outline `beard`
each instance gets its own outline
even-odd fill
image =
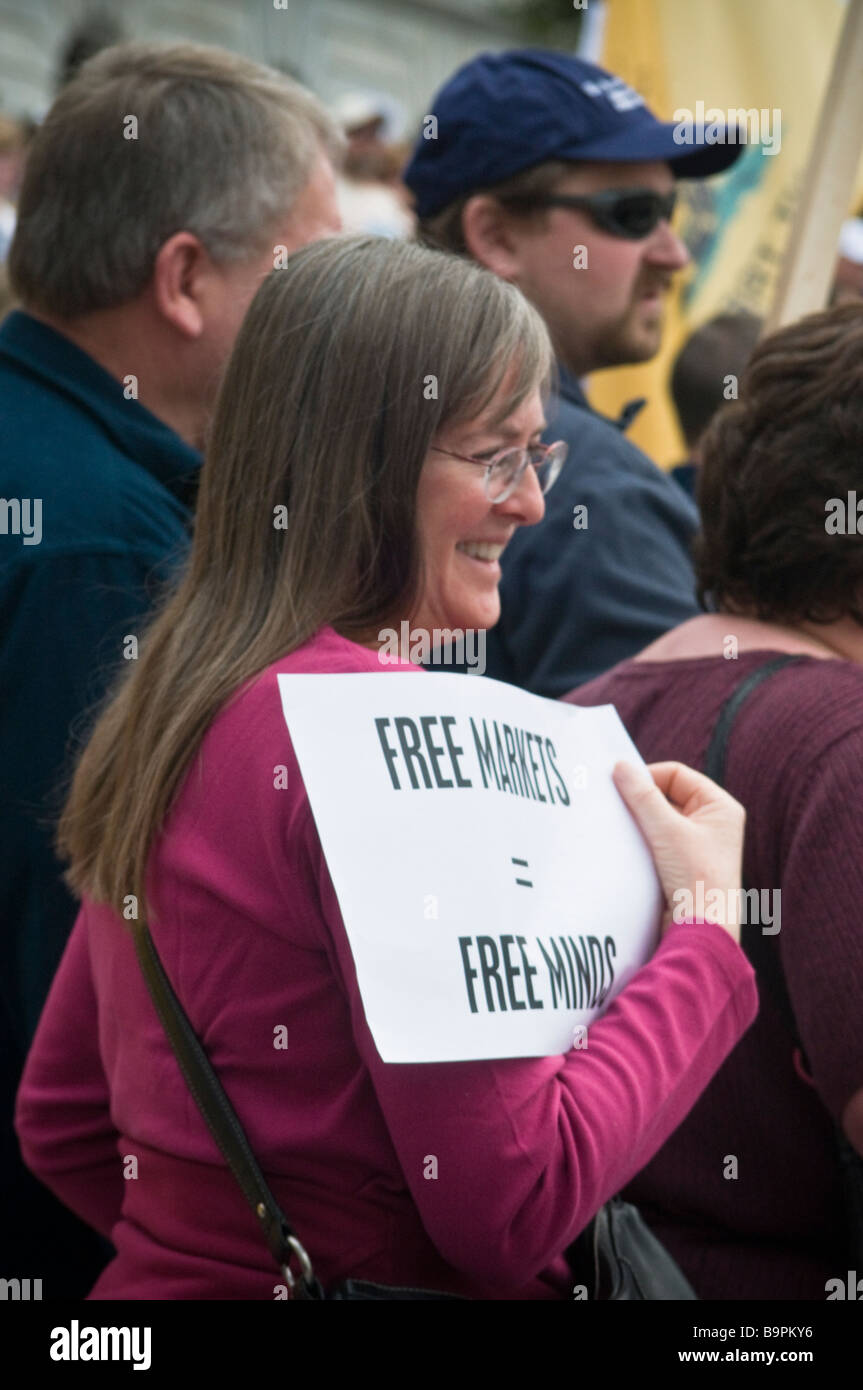
[[[665,301],[660,300],[647,311],[641,297],[644,293],[643,288],[625,314],[618,320],[604,327],[598,332],[593,345],[593,369],[638,364],[651,359],[660,351],[665,320]]]

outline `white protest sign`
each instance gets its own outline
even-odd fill
[[[585,1029],[651,954],[657,942],[662,896],[650,855],[610,777],[616,761],[642,762],[613,707],[580,708],[531,695],[487,677],[393,671],[367,674],[278,675],[282,706],[344,920],[369,1029],[384,1062],[424,1062],[555,1055],[589,1042]]]

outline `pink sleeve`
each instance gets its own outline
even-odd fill
[[[738,945],[717,925],[672,925],[654,956],[589,1031],[587,1048],[548,1058],[413,1065],[382,1063],[366,1023],[349,946],[330,884],[328,916],[351,1002],[354,1034],[372,1080],[404,1176],[430,1238],[448,1263],[472,1276],[495,1283],[524,1283],[556,1261],[605,1201],[625,1186],[678,1126],[757,1013],[757,994],[753,972]]]
[[[111,1121],[108,1086],[99,1051],[97,1007],[91,975],[84,910],[80,911],[50,991],[27,1059],[17,1100],[15,1124],[25,1164],[73,1211],[107,1238],[120,1215],[123,1193],[122,1163],[118,1151],[118,1135]]]

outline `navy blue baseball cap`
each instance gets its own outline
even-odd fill
[[[658,121],[634,89],[596,65],[554,50],[525,49],[483,54],[459,69],[438,93],[431,110],[438,124],[432,138],[420,135],[403,179],[414,195],[420,220],[434,215],[456,199],[491,186],[547,160],[600,161],[665,161],[677,177],[699,178],[726,170],[743,153],[734,125],[725,130],[725,143],[687,145],[674,139],[675,123]]]

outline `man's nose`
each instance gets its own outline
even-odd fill
[[[680,270],[689,263],[690,256],[685,244],[667,221],[663,220],[658,226],[650,240],[645,259],[656,265],[661,265],[672,270]]]

